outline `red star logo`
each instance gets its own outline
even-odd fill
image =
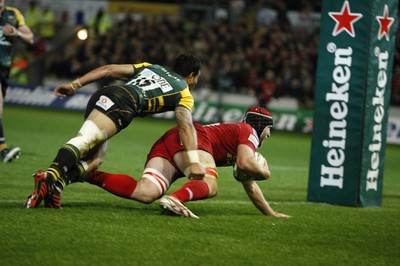
[[[378,39],[381,40],[384,35],[386,39],[388,42],[389,40],[389,33],[391,25],[394,23],[394,18],[388,17],[389,16],[389,12],[388,7],[386,4],[384,8],[384,13],[383,17],[381,16],[376,16],[376,18],[378,21],[380,25],[380,27],[378,35]]]
[[[355,37],[355,34],[353,24],[364,16],[360,13],[351,13],[348,1],[345,1],[340,12],[330,12],[328,13],[330,17],[334,20],[335,20],[336,24],[332,34],[336,36],[342,32],[342,31],[346,31],[350,36]]]

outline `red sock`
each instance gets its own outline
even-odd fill
[[[98,171],[96,171],[90,175],[89,179],[89,183],[94,184],[104,189],[117,196],[125,198],[129,198],[135,189],[138,182],[133,178],[127,175],[121,174],[115,174]]]
[[[171,194],[170,195],[176,198],[182,202],[192,201],[197,200],[204,199],[208,197],[210,191],[208,186],[206,182],[199,180],[192,180],[187,182],[180,188],[180,189]]]

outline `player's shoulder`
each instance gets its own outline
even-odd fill
[[[251,132],[253,131],[253,127],[249,124],[244,122],[238,122],[240,123],[236,123],[239,128],[247,131],[251,131]]]
[[[137,70],[139,70],[150,66],[153,64],[146,62],[140,62],[142,63],[137,63],[133,64],[134,69]]]
[[[8,10],[16,11],[20,12],[18,8],[10,6],[5,6],[5,9]]]
[[[260,142],[256,131],[252,126],[247,123],[243,122],[237,124],[238,128],[239,136],[240,139],[245,140],[244,142],[246,143],[251,142],[256,150]]]
[[[161,65],[156,64],[152,64],[149,68],[155,70],[161,77],[165,78],[170,82],[181,82],[187,85],[187,84],[183,77],[170,69]]]
[[[227,126],[225,127],[230,127],[235,128],[235,129],[243,134],[248,134],[246,133],[252,134],[254,130],[248,123],[242,122],[233,122],[231,123],[225,123],[223,124]]]
[[[243,131],[246,132],[252,132],[252,128],[251,127],[247,127],[248,124],[240,122],[220,122],[222,123],[217,123],[204,125],[204,126],[207,130],[214,131],[234,132],[238,132],[238,133]]]
[[[22,14],[18,8],[9,6],[5,6],[5,9],[10,12],[15,13],[17,15],[22,15]]]
[[[25,25],[25,20],[22,14],[19,10],[18,8],[9,6],[5,6],[5,10],[10,14],[8,15],[14,15],[16,18],[18,22],[18,25],[19,27]]]

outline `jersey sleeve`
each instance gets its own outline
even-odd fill
[[[11,7],[6,7],[8,10],[13,11],[16,17],[17,21],[17,26],[18,28],[25,25],[25,20],[22,14],[17,8]]]
[[[181,97],[178,103],[178,106],[183,106],[187,108],[192,114],[194,107],[194,99],[192,95],[189,90],[189,88],[187,88],[181,91]]]
[[[133,64],[134,70],[135,73],[143,68],[147,67],[148,66],[152,65],[151,63],[145,62],[141,62],[143,63]]]
[[[243,144],[249,146],[253,151],[257,151],[256,150],[259,145],[260,141],[257,135],[255,130],[252,127],[245,123],[241,123],[243,124],[240,124],[239,137],[239,143],[237,144]]]

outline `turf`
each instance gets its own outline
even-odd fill
[[[33,187],[32,173],[49,165],[60,145],[75,135],[82,121],[82,113],[6,106],[4,121],[8,142],[17,144],[24,150],[21,158],[10,164],[0,164],[0,265],[327,265],[400,265],[400,179],[400,146],[388,146],[386,150],[383,203],[381,208],[359,208],[306,202],[310,148],[310,136],[275,132],[260,151],[267,157],[272,173],[270,181],[258,183],[274,209],[293,216],[290,220],[263,216],[249,201],[240,184],[231,178],[231,168],[220,168],[220,192],[216,198],[186,204],[190,209],[199,216],[200,220],[160,215],[158,202],[146,205],[116,197],[97,187],[81,183],[69,186],[63,194],[63,210],[40,209],[23,209],[23,203]],[[111,140],[107,157],[102,170],[129,174],[137,178],[141,176],[146,155],[151,145],[165,130],[174,125],[173,121],[149,119],[136,119],[130,127]],[[179,180],[170,190],[178,188],[184,180]]]

